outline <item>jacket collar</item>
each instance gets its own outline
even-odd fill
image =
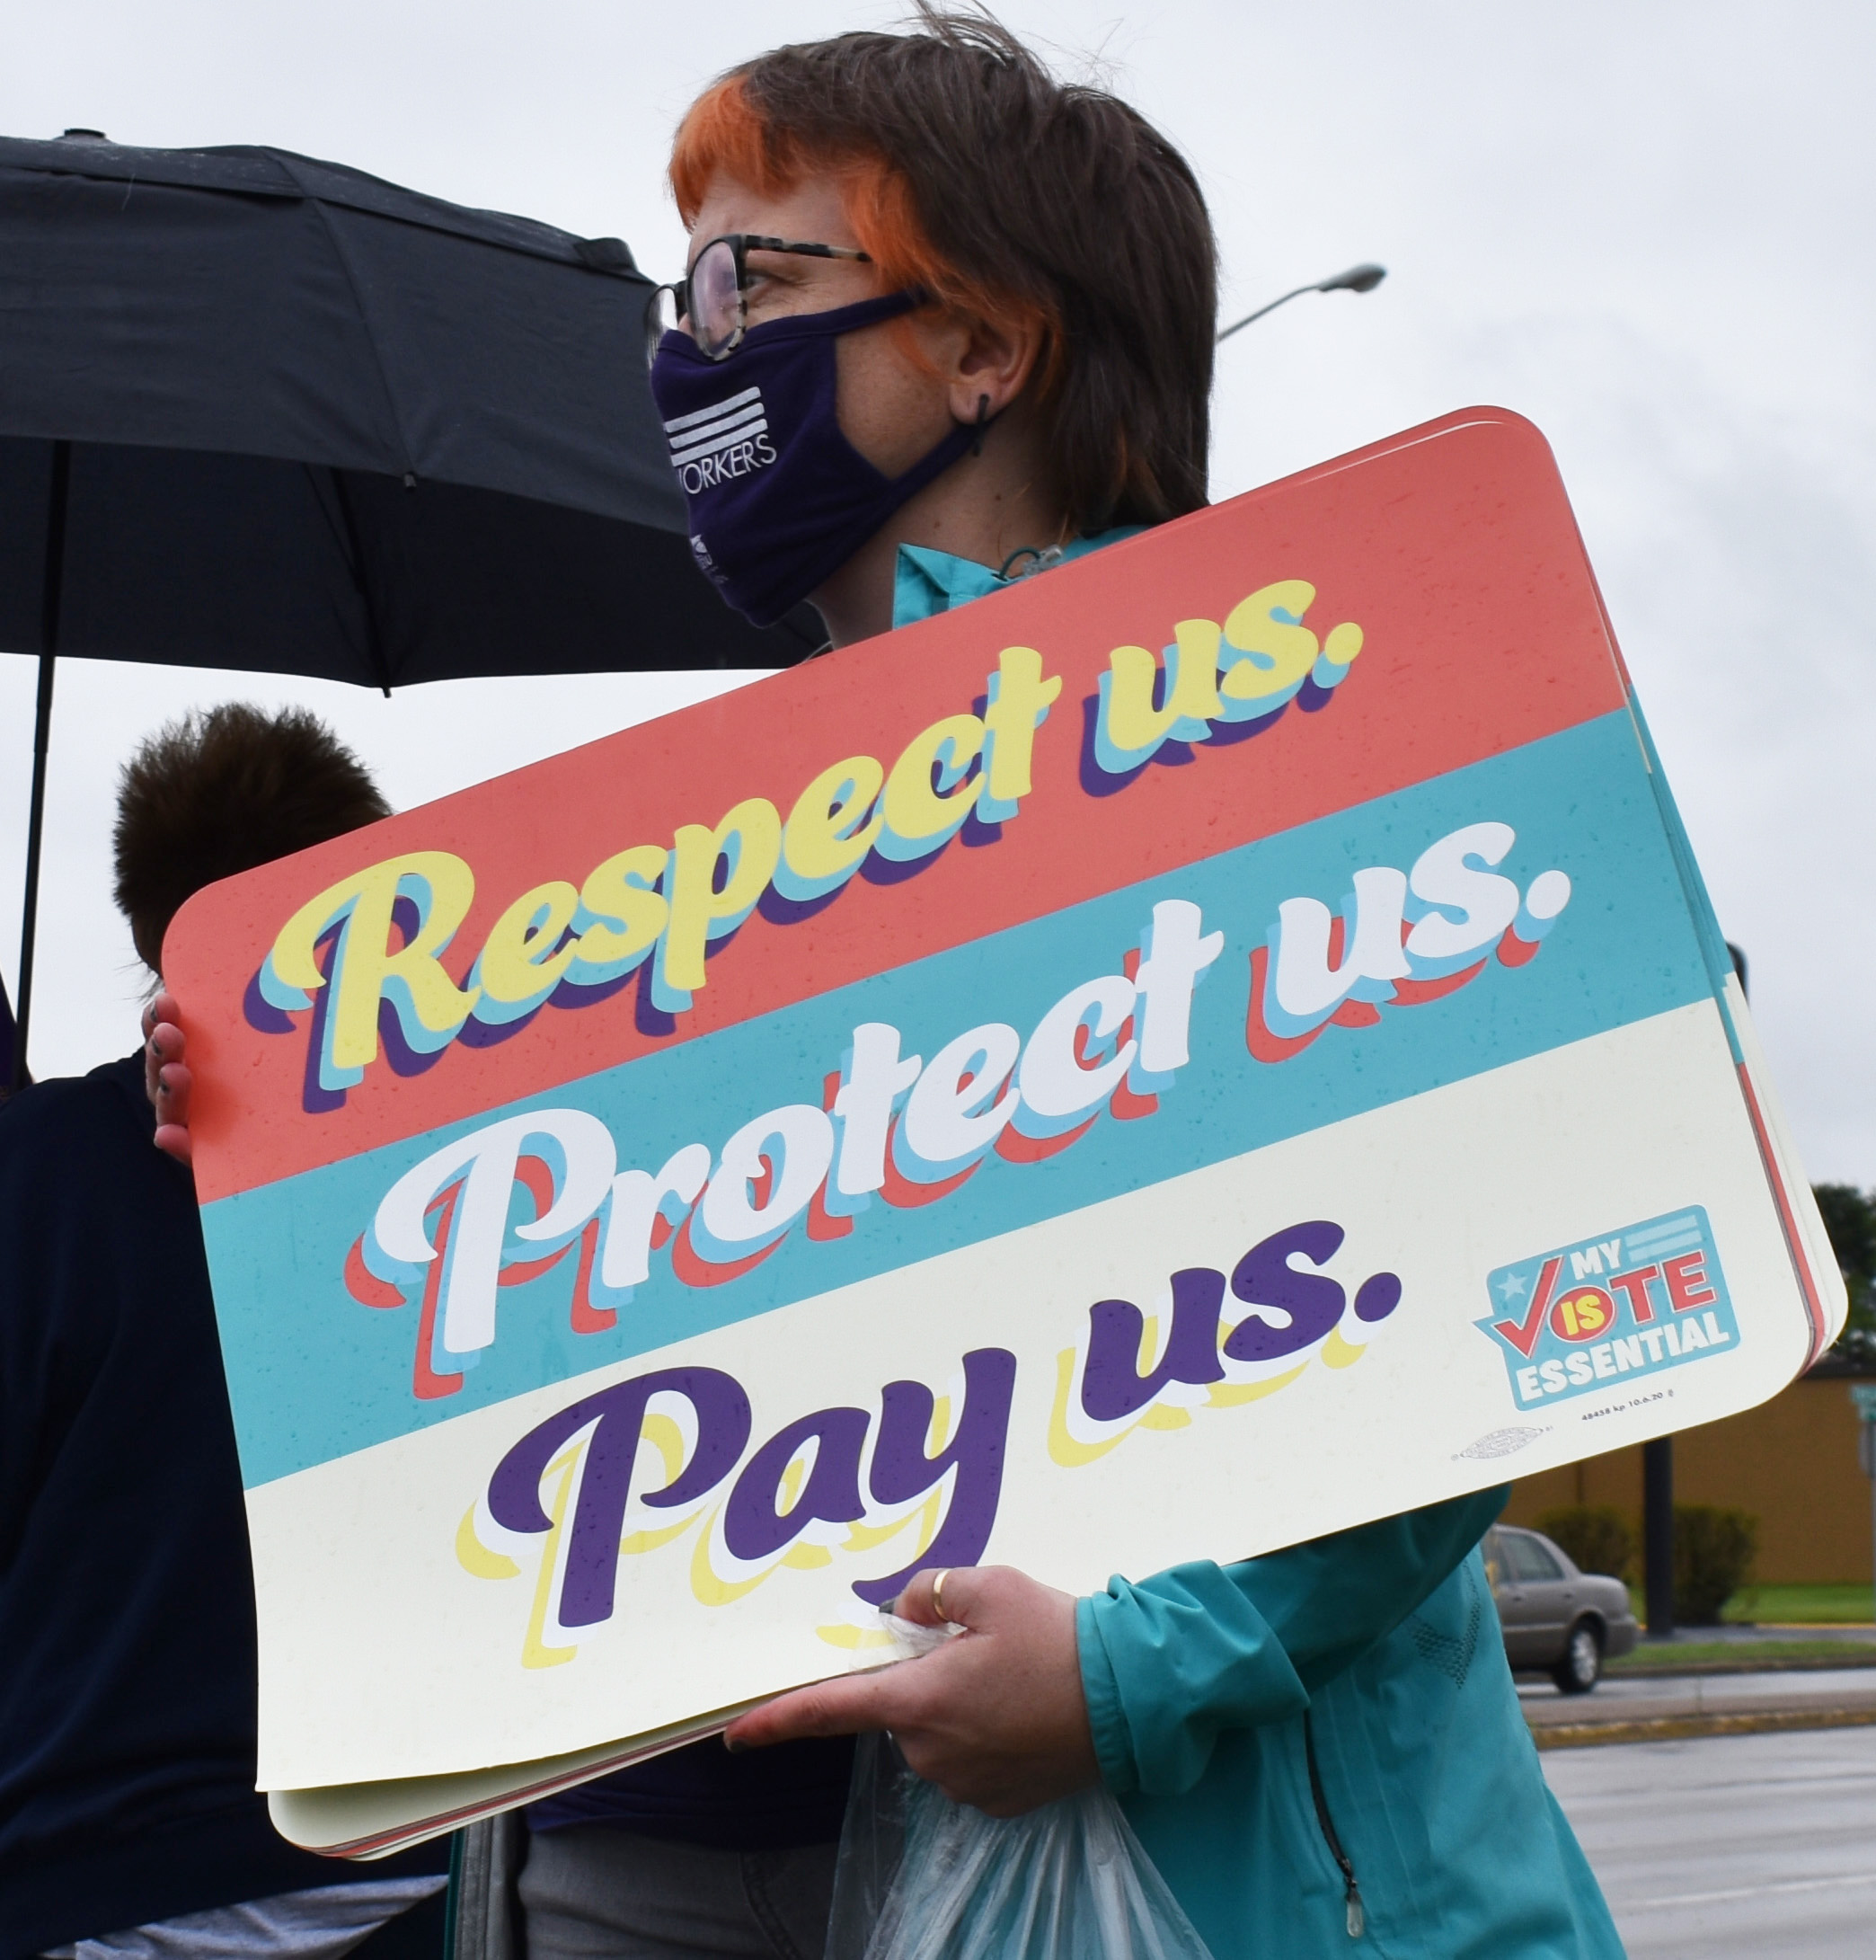
[[[1014,568],[1014,576],[1006,580],[987,565],[931,548],[902,545],[898,552],[892,625],[895,629],[948,611],[1034,573],[1036,562],[1025,556]],[[1061,548],[1050,565],[1073,560],[1140,533],[1145,526],[1117,526],[1093,537],[1078,537]]]

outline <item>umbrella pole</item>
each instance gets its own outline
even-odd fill
[[[54,443],[44,578],[32,774],[11,1086],[16,1091],[29,1081],[27,1061],[49,735],[61,602],[72,444],[63,439]]]

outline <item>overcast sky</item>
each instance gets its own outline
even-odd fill
[[[1872,262],[1876,8],[1864,4],[1482,0],[1314,0],[1285,8],[1185,0],[1074,6],[1012,1],[1002,12],[1075,74],[1093,69],[1164,127],[1195,162],[1223,240],[1226,316],[1363,258],[1391,269],[1378,292],[1302,299],[1223,349],[1211,466],[1221,498],[1459,406],[1492,401],[1528,413],[1551,438],[1726,932],[1750,953],[1755,1009],[1810,1175],[1876,1184],[1875,833],[1868,810],[1876,732],[1876,274]],[[250,0],[14,2],[0,13],[0,133],[43,137],[80,124],[136,145],[270,144],[338,160],[457,201],[516,210],[584,234],[620,234],[658,277],[680,270],[684,239],[659,176],[671,125],[721,67],[776,41],[894,22],[898,6],[797,0],[651,5],[645,0],[322,0],[318,7],[258,7]],[[40,1073],[77,1070],[132,1047],[141,974],[108,898],[113,772],[139,734],[181,707],[228,698],[306,700],[329,714],[405,805],[674,706],[699,684],[647,678],[460,684],[389,701],[337,687],[78,662],[61,663],[33,1059]],[[0,971],[13,982],[34,665],[0,654]]]

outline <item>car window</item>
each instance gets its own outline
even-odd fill
[[[1481,1549],[1489,1585],[1494,1592],[1500,1589],[1505,1582],[1507,1575],[1505,1569],[1500,1533],[1495,1528],[1487,1531],[1482,1542]]]
[[[1503,1534],[1503,1549],[1509,1574],[1514,1581],[1531,1582],[1554,1581],[1563,1578],[1562,1566],[1540,1539],[1522,1532]]]

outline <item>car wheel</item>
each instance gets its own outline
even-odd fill
[[[1594,1689],[1602,1672],[1602,1641],[1596,1626],[1588,1620],[1580,1620],[1571,1628],[1562,1657],[1553,1671],[1553,1678],[1562,1694],[1585,1694]]]

